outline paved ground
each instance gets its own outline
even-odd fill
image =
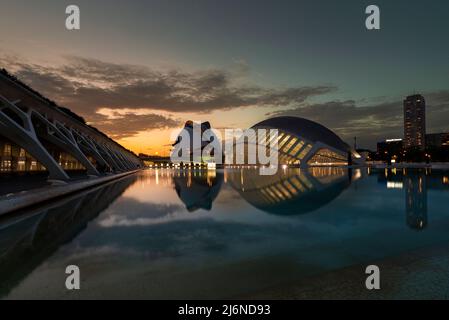
[[[243,298],[254,299],[449,299],[449,246],[427,250],[423,250],[372,263],[379,266],[381,274],[381,290],[368,291],[365,286],[366,275],[364,273],[366,266],[354,266],[334,271],[281,288],[274,288]]]

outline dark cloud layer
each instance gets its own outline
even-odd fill
[[[180,124],[172,118],[154,114],[159,110],[171,113],[186,112],[206,112],[254,106],[267,107],[287,107],[305,102],[308,98],[334,91],[337,88],[330,86],[312,86],[277,89],[254,86],[238,86],[234,84],[239,75],[221,70],[209,70],[191,73],[174,70],[164,72],[156,71],[144,66],[109,63],[98,60],[71,56],[67,57],[65,65],[52,67],[19,62],[12,57],[4,56],[0,58],[0,63],[13,72],[20,79],[44,95],[71,109],[85,118],[95,126],[116,138],[120,138],[134,135],[140,131],[164,127],[174,127]],[[100,108],[119,109],[148,109],[151,114],[139,115],[130,112],[116,119],[110,119],[97,113]]]
[[[180,122],[170,118],[155,114],[146,114],[142,115],[138,114],[130,113],[121,114],[115,113],[112,119],[108,117],[98,114],[94,117],[93,123],[106,133],[113,139],[119,139],[127,137],[134,136],[140,132],[155,129],[171,128],[178,126]]]
[[[31,86],[70,106],[74,106],[78,112],[89,114],[101,107],[116,108],[143,108],[173,112],[209,112],[215,110],[231,109],[252,106],[279,106],[283,107],[302,102],[311,97],[331,92],[337,89],[331,86],[297,87],[280,89],[266,88],[255,86],[235,86],[233,76],[229,73],[222,70],[210,70],[190,73],[177,70],[159,72],[143,66],[125,65],[103,62],[98,60],[75,57],[68,57],[65,65],[53,68],[27,64],[15,64],[16,75]]]

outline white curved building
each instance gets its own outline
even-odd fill
[[[353,150],[339,137],[329,129],[315,122],[303,118],[295,117],[277,117],[262,121],[251,128],[255,130],[260,129],[278,129],[278,137],[277,150],[279,154],[279,165],[298,165],[302,167],[309,166],[342,166],[351,164],[353,158],[355,161],[361,157]],[[267,148],[271,148],[273,138],[268,137],[266,142]]]

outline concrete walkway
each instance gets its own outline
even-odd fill
[[[354,299],[371,300],[426,299],[449,299],[449,246],[444,246],[431,249],[422,249],[379,261],[370,262],[380,268],[380,278],[381,286],[380,290],[367,290],[365,284],[366,276],[365,271],[366,265],[356,265],[308,278],[298,282],[270,289],[244,297],[244,299],[293,300],[305,300],[309,299],[318,300],[322,299],[329,300]]]
[[[7,214],[33,206],[78,192],[82,190],[96,186],[136,173],[141,170],[133,170],[133,171],[96,178],[89,178],[84,180],[80,180],[60,185],[52,185],[41,188],[34,189],[8,195],[0,196],[0,216]]]

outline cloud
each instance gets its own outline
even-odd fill
[[[312,97],[335,91],[335,86],[314,86],[283,88],[266,88],[258,86],[244,85],[236,85],[235,80],[246,71],[231,72],[215,69],[193,72],[185,72],[175,69],[163,72],[154,70],[144,66],[109,63],[98,60],[71,56],[66,58],[66,65],[53,67],[14,62],[10,64],[15,74],[23,81],[53,99],[70,107],[86,116],[103,107],[121,109],[126,108],[159,110],[170,112],[208,112],[216,110],[226,110],[251,106],[272,107],[287,107],[293,104],[303,102]],[[238,62],[238,70],[246,70],[247,66],[242,62]],[[10,59],[4,59],[0,62],[7,63]]]
[[[158,71],[145,66],[110,63],[95,59],[71,56],[65,57],[65,63],[58,66],[46,66],[27,63],[10,56],[2,55],[0,59],[0,64],[9,69],[23,81],[46,96],[64,106],[68,107],[85,118],[92,124],[115,138],[122,138],[134,135],[142,131],[161,128],[176,127],[183,121],[178,121],[176,114],[184,112],[204,113],[219,110],[231,110],[253,106],[264,107],[275,107],[278,111],[267,114],[271,116],[293,115],[307,118],[318,122],[334,130],[346,141],[351,141],[355,135],[362,145],[374,147],[376,142],[387,137],[403,137],[402,117],[402,100],[390,101],[385,97],[380,97],[367,105],[367,100],[337,100],[320,103],[311,103],[311,98],[322,96],[337,91],[335,86],[307,86],[280,88],[270,88],[247,84],[245,81],[250,69],[246,61],[236,61],[235,66],[227,71],[216,69],[188,72],[176,69]],[[423,93],[427,100],[428,109],[427,116],[428,132],[448,131],[449,105],[449,90]],[[112,118],[98,113],[103,107],[116,112]],[[157,113],[169,114],[164,116]]]
[[[173,113],[191,112],[204,113],[219,110],[228,110],[253,106],[266,107],[288,107],[303,102],[312,97],[335,91],[335,86],[313,86],[282,88],[267,88],[245,84],[237,84],[248,74],[250,69],[246,61],[236,61],[234,67],[229,72],[217,69],[212,69],[193,72],[184,72],[180,70],[157,71],[145,66],[110,63],[99,60],[73,56],[66,56],[63,65],[50,66],[29,63],[11,56],[1,55],[0,64],[28,85],[59,104],[67,107],[82,116],[91,124],[115,138],[122,138],[135,135],[141,131],[178,126],[179,122],[168,116],[157,115],[158,112]],[[109,118],[97,113],[102,108],[120,111],[124,109],[131,110],[126,114]],[[143,115],[141,110],[148,110]]]
[[[115,112],[112,117],[105,116],[100,114],[95,115],[93,123],[100,128],[104,132],[114,139],[119,139],[137,135],[139,132],[152,130],[155,129],[174,128],[180,125],[180,121],[167,117],[155,114],[135,114],[130,112],[122,113],[117,113]]]
[[[403,105],[402,101],[383,102],[366,106],[360,106],[353,100],[345,101],[332,101],[316,104],[302,104],[296,107],[267,114],[269,116],[296,116],[306,118],[317,122],[326,126],[333,130],[342,137],[345,141],[352,141],[353,136],[357,136],[359,142],[364,146],[375,147],[376,142],[389,138],[403,137]],[[449,119],[449,91],[439,91],[422,94],[426,97],[427,111],[427,132],[440,132],[449,131],[449,124],[446,119]]]

